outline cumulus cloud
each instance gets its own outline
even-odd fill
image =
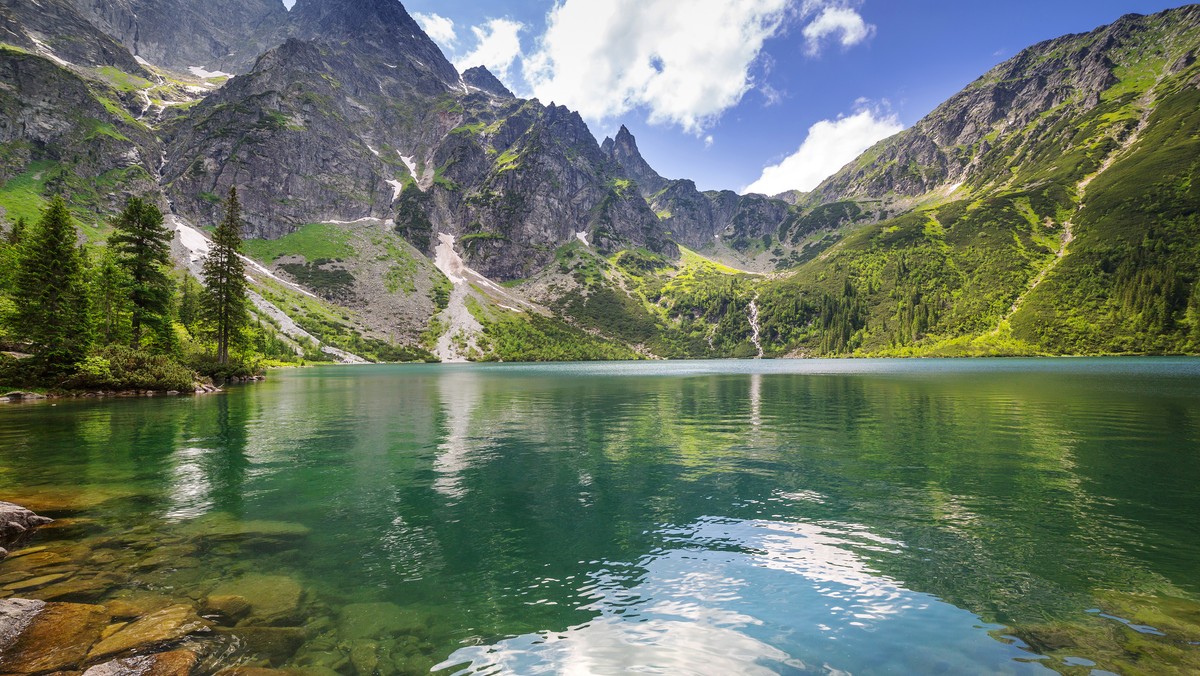
[[[476,39],[476,47],[469,53],[455,60],[456,67],[461,71],[480,65],[487,67],[496,77],[503,81],[508,81],[509,70],[522,51],[519,34],[525,28],[523,23],[507,19],[490,19],[484,25],[470,28]]]
[[[764,168],[760,178],[744,189],[744,193],[758,193],[773,195],[792,190],[809,191],[816,187],[825,179],[839,170],[877,142],[900,131],[904,128],[895,114],[865,108],[853,115],[840,117],[835,120],[823,120],[811,126],[806,138],[798,150],[778,164]]]
[[[808,53],[813,56],[818,55],[826,42],[833,37],[845,48],[856,45],[870,38],[876,30],[875,26],[867,23],[851,3],[846,0],[806,0],[801,10],[801,16],[808,20],[802,31]]]
[[[562,0],[548,15],[548,28],[534,52],[521,63],[530,89],[539,99],[567,105],[591,120],[610,119],[644,106],[650,123],[673,123],[697,135],[733,106],[755,85],[751,70],[767,39],[779,33],[788,14],[789,0],[615,0]]]
[[[412,16],[430,38],[444,48],[453,48],[457,40],[457,36],[452,19],[433,13],[413,13]]]

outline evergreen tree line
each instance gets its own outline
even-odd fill
[[[202,285],[188,274],[177,275],[170,260],[171,233],[164,225],[163,215],[152,202],[132,196],[112,224],[113,230],[104,246],[89,247],[80,243],[79,232],[63,197],[53,197],[36,224],[17,219],[0,246],[0,317],[6,349],[32,354],[28,358],[0,360],[0,382],[10,385],[76,388],[191,389],[200,374],[220,376],[247,375],[255,369],[244,266],[240,256],[240,209],[235,189],[230,191],[225,217],[215,231],[202,267]]]

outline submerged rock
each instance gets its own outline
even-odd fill
[[[260,667],[240,666],[236,667],[227,668],[217,672],[215,676],[308,676],[307,670],[279,669]]]
[[[251,604],[244,597],[236,595],[211,595],[206,599],[202,609],[202,614],[215,620],[220,624],[232,626],[249,614],[251,609]]]
[[[4,591],[19,592],[36,589],[67,578],[69,574],[63,573],[57,573],[55,574],[43,575],[8,584],[3,587]]]
[[[123,592],[115,598],[108,600],[104,605],[107,611],[115,618],[128,619],[141,617],[162,610],[175,604],[172,598],[151,592]]]
[[[302,618],[300,609],[304,594],[303,586],[288,576],[253,573],[220,584],[212,593],[211,597],[226,596],[240,596],[251,606],[248,618],[242,623],[250,625],[286,625],[299,623]]]
[[[311,533],[311,529],[301,524],[287,522],[263,520],[241,520],[227,514],[216,514],[187,523],[179,529],[181,533],[190,537],[216,539],[247,539],[292,540],[306,537]]]
[[[17,543],[37,528],[52,522],[50,518],[38,515],[29,509],[13,503],[0,501],[0,560],[8,554],[8,548]]]
[[[0,673],[13,674],[30,674],[78,669],[83,664],[90,649],[100,637],[109,620],[109,616],[101,606],[64,603],[46,603],[41,601],[20,599],[0,600]]]
[[[138,656],[109,661],[86,670],[82,676],[187,676],[199,660],[196,654],[185,649],[155,654]]]
[[[65,581],[47,585],[32,592],[26,592],[26,595],[43,600],[50,601],[94,602],[105,596],[118,582],[118,578],[112,574],[103,573],[88,577],[77,576]]]
[[[131,497],[136,494],[131,491],[108,488],[86,487],[65,488],[56,487],[52,488],[28,488],[6,491],[7,498],[41,514],[50,514],[55,516],[80,513],[111,500]]]
[[[383,602],[346,605],[342,608],[339,616],[338,633],[345,640],[386,638],[402,634],[425,633],[426,627],[423,617],[417,613],[392,603]]]
[[[273,666],[281,666],[293,657],[307,639],[307,631],[298,627],[240,627],[232,629],[219,629],[217,633],[234,637],[246,653],[260,659],[265,659]]]
[[[143,617],[130,623],[115,633],[99,642],[88,654],[88,659],[92,660],[120,654],[131,650],[149,647],[177,640],[192,633],[209,629],[211,625],[197,615],[191,606],[183,605],[175,605]]]

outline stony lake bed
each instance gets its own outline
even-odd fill
[[[1049,360],[757,361],[592,364],[335,367],[274,373],[268,381],[205,397],[35,403],[0,407],[0,498],[53,518],[0,563],[0,673],[267,674],[266,669],[320,675],[448,673],[1192,673],[1200,669],[1200,359]]]

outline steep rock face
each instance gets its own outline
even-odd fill
[[[0,0],[0,41],[54,59],[61,65],[65,62],[82,66],[112,66],[129,73],[145,74],[132,56],[121,44],[97,28],[68,0]]]
[[[413,71],[412,81],[424,84],[426,93],[438,93],[434,81],[453,87],[461,87],[459,75],[434,42],[428,37],[397,0],[298,0],[292,10],[287,32],[290,36],[302,39],[322,41],[341,51],[382,62],[385,67]]]
[[[430,160],[436,176],[423,194],[407,190],[397,218],[397,228],[415,243],[426,248],[437,239],[434,230],[460,236],[466,260],[481,272],[504,280],[528,276],[553,259],[554,249],[583,233],[591,245],[606,251],[633,244],[674,256],[678,252],[665,237],[653,213],[616,167],[606,159],[581,117],[563,106],[542,106],[538,101],[500,100],[478,93],[465,97],[457,126],[439,143]]]
[[[203,222],[217,218],[218,206],[213,199],[235,185],[241,189],[251,236],[270,238],[281,236],[300,224],[325,220],[347,220],[388,216],[395,191],[388,181],[399,181],[407,172],[402,156],[416,155],[424,134],[439,135],[437,119],[425,119],[437,101],[425,92],[447,89],[438,81],[430,82],[421,69],[406,63],[394,67],[364,60],[326,44],[293,39],[262,56],[252,73],[234,79],[167,130],[168,150],[164,179],[178,210]]]
[[[165,130],[168,147],[164,178],[178,211],[203,223],[219,218],[218,198],[234,186],[241,188],[249,236],[275,238],[311,221],[389,218],[399,184],[425,163],[426,155],[451,126],[456,97],[466,91],[455,70],[397,1],[391,0],[300,0],[294,7],[286,31],[296,36],[260,57],[250,73],[235,78]]]
[[[692,180],[666,180],[652,168],[641,155],[633,135],[622,125],[615,139],[605,139],[601,151],[634,181],[670,236],[681,243],[694,248],[704,247],[719,239],[726,239],[734,248],[743,249],[751,245],[751,241],[773,236],[793,214],[790,204],[758,195],[740,196],[731,191],[716,191],[700,192]]]
[[[282,41],[281,31],[289,16],[280,0],[206,0],[199,2],[188,0],[71,0],[95,25],[124,45],[130,53],[156,65],[185,72],[191,67],[244,73],[264,50]]]
[[[554,249],[583,233],[591,233],[593,245],[608,249],[631,244],[674,253],[642,197],[622,185],[620,168],[606,158],[580,116],[562,107],[518,100],[484,69],[474,69],[467,84],[397,2],[390,0],[300,0],[288,29],[296,35],[321,33],[321,39],[292,39],[261,57],[251,72],[232,80],[167,128],[168,151],[164,177],[177,210],[201,223],[220,218],[219,196],[238,186],[251,237],[275,238],[309,222],[396,218],[399,232],[428,254],[442,232],[459,237],[466,260],[486,274],[506,279],[526,276],[552,260]]]
[[[120,94],[98,80],[86,79],[49,58],[8,47],[0,48],[0,182],[25,173],[48,191],[73,193],[79,202],[104,209],[116,207],[124,194],[152,194],[158,191],[153,172],[160,152],[157,140],[118,104]],[[51,163],[44,168],[32,167],[37,162]]]
[[[484,66],[477,66],[462,72],[462,79],[468,85],[500,98],[515,98],[511,91]]]
[[[642,192],[648,195],[652,195],[664,189],[669,181],[660,175],[643,159],[633,134],[622,124],[615,139],[606,138],[602,146],[602,151],[623,168],[628,177],[637,182]]]
[[[1118,73],[1135,56],[1148,30],[1156,23],[1167,21],[1176,33],[1200,22],[1200,7],[1192,6],[1152,17],[1129,15],[1087,34],[1065,36],[1033,46],[995,68],[958,93],[911,128],[876,145],[818,187],[810,199],[821,203],[848,198],[879,198],[890,194],[917,196],[946,185],[965,183],[978,186],[1010,179],[1008,167],[1046,146],[1062,146],[1070,139],[1060,121],[1082,118],[1106,102],[1105,96],[1118,81]]]

